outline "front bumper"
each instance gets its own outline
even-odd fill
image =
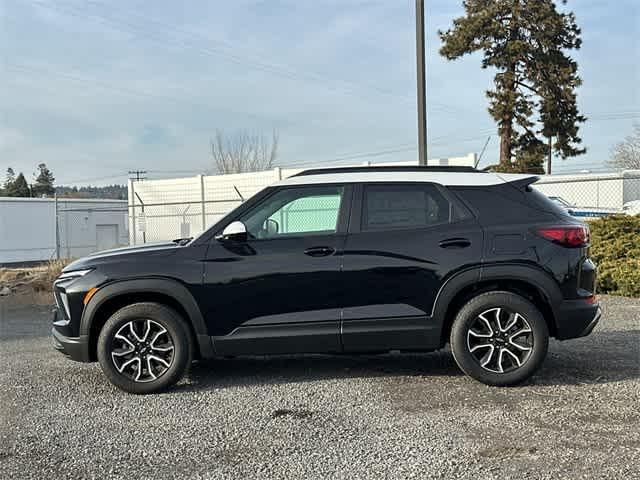
[[[53,347],[73,360],[81,362],[91,362],[88,353],[88,336],[72,337],[66,337],[56,331],[54,326],[52,330],[52,339]]]
[[[89,349],[89,339],[87,335],[81,335],[77,337],[66,336],[64,332],[67,330],[67,321],[59,319],[58,310],[54,309],[53,317],[52,340],[53,347],[57,350],[74,360],[82,362],[90,362]]]
[[[563,302],[559,309],[556,311],[557,339],[562,340],[583,337],[590,334],[601,319],[602,311],[599,303],[589,303],[583,300],[568,300]]]

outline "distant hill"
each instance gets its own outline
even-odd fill
[[[90,186],[76,187],[60,186],[56,187],[56,192],[59,198],[86,198],[109,199],[113,199],[126,200],[128,195],[126,185],[109,185],[100,187]]]

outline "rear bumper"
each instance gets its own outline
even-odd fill
[[[602,313],[599,303],[590,304],[584,300],[568,300],[563,302],[559,309],[556,311],[557,339],[562,340],[583,337],[589,335],[593,330],[600,320]]]

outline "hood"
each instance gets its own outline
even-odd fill
[[[156,243],[125,247],[107,250],[94,253],[74,261],[64,268],[63,272],[88,268],[107,261],[119,259],[120,257],[137,254],[156,254],[171,253],[176,250],[185,247],[174,242],[164,242],[160,243]]]

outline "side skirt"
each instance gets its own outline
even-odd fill
[[[346,320],[342,322],[341,336],[344,352],[362,352],[392,350],[436,350],[440,348],[440,335],[442,323],[432,317],[420,316],[404,317]]]
[[[273,354],[320,353],[340,353],[342,350],[339,333],[340,325],[339,321],[308,322],[247,326],[238,327],[228,335],[211,337],[216,355],[250,355]]]

